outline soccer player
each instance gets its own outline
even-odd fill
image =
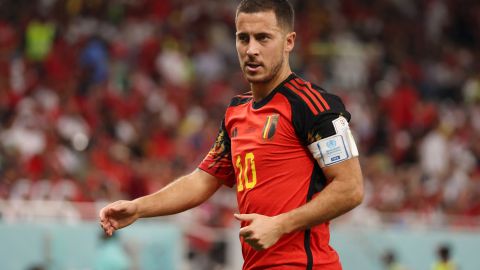
[[[243,269],[310,269],[333,270],[341,269],[338,254],[329,246],[329,221],[361,204],[363,196],[362,176],[358,158],[358,151],[348,125],[350,116],[339,97],[331,94],[292,73],[289,64],[289,54],[293,50],[296,34],[293,30],[294,13],[291,4],[286,0],[243,0],[238,6],[236,14],[236,47],[241,68],[250,85],[251,91],[233,98],[226,112],[213,147],[195,171],[178,179],[157,192],[131,201],[117,201],[100,210],[101,225],[107,234],[111,235],[114,231],[129,225],[140,218],[175,214],[199,205],[206,200],[223,185],[236,188],[239,213],[234,216],[241,222],[240,236],[244,261]]]

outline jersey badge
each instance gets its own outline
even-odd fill
[[[274,114],[267,116],[267,117],[262,133],[262,138],[265,140],[270,140],[274,137],[276,130],[278,124],[279,116],[278,114]]]

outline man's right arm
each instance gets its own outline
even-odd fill
[[[130,225],[139,218],[161,216],[176,214],[194,207],[204,202],[216,192],[222,184],[221,180],[200,169],[196,169],[195,171],[176,180],[155,193],[141,197],[131,201],[119,201],[109,204],[100,211],[100,222],[103,229],[108,235],[112,235],[114,231]]]
[[[157,192],[134,200],[138,207],[138,211],[139,217],[149,217],[169,215],[179,213],[199,205],[212,196],[219,188],[222,184],[222,181],[202,170],[196,169],[195,171],[176,180]]]

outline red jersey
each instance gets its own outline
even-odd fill
[[[254,102],[251,93],[234,97],[227,110],[214,146],[198,167],[224,181],[225,185],[232,187],[236,185],[239,212],[243,214],[255,213],[268,216],[273,216],[290,211],[305,204],[324,188],[327,183],[320,167],[306,146],[320,139],[336,134],[332,121],[341,115],[349,120],[350,116],[342,102],[337,96],[330,94],[292,74],[266,97],[259,102]],[[337,270],[342,268],[337,254],[329,245],[329,223],[324,223],[303,231],[298,231],[282,236],[276,244],[264,251],[256,251],[241,239],[244,264],[243,269],[314,269]]]

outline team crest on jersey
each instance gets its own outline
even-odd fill
[[[265,140],[270,140],[274,137],[276,130],[278,124],[279,116],[278,114],[273,114],[268,116],[262,132],[262,138]]]

